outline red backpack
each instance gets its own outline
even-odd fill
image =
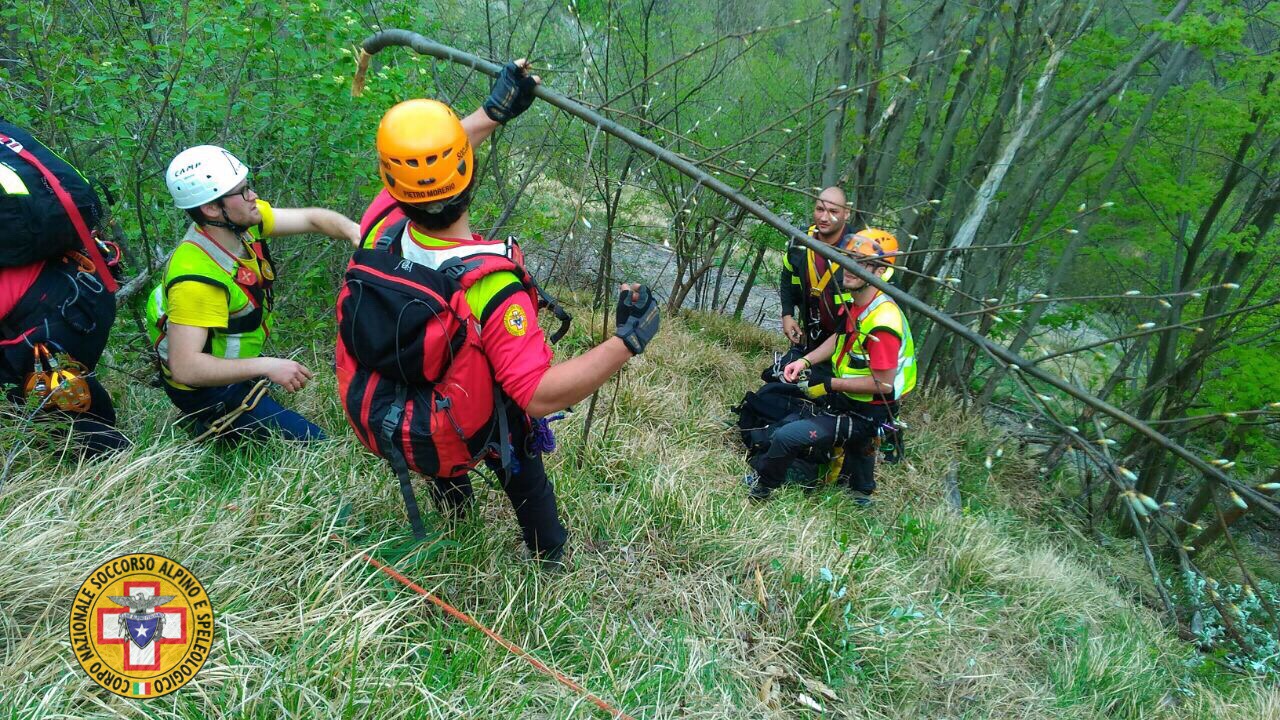
[[[472,314],[465,291],[486,275],[502,271],[515,272],[535,303],[558,309],[538,288],[523,266],[523,256],[513,239],[506,242],[507,254],[483,253],[447,261],[435,270],[402,258],[399,242],[409,220],[402,218],[381,232],[373,249],[356,250],[349,264],[337,300],[338,336],[336,354],[338,389],[348,421],[366,448],[389,461],[396,472],[416,537],[426,537],[409,478],[409,468],[427,476],[453,477],[471,470],[487,457],[498,457],[505,468],[511,459],[506,404],[481,347],[479,322]],[[564,323],[568,316],[561,309],[556,314]],[[553,341],[568,327],[561,327]]]

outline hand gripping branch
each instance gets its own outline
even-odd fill
[[[1030,361],[974,333],[949,315],[928,305],[905,291],[886,283],[854,262],[849,262],[847,255],[808,236],[771,211],[700,168],[692,161],[652,142],[629,129],[540,84],[534,94],[541,100],[614,136],[636,149],[647,153],[715,192],[797,243],[809,248],[890,296],[902,307],[913,310],[981,349],[1008,368],[1053,387],[1094,409],[1117,420],[1183,460],[1207,477],[1245,497],[1274,517],[1280,518],[1280,508],[1254,488],[1228,475],[1144,422],[1115,406],[1062,379],[1041,370]],[[495,77],[500,69],[499,65],[476,56],[430,40],[410,31],[392,29],[375,33],[363,41],[352,91],[357,97],[363,89],[367,68],[372,55],[388,47],[403,46],[422,54],[456,63]]]

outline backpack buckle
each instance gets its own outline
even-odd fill
[[[404,412],[407,395],[407,388],[402,386],[397,389],[397,396],[384,416],[381,426],[382,436],[389,443],[394,443],[394,436],[400,425]]]
[[[437,270],[451,280],[460,283],[462,278],[471,267],[458,258],[449,258],[438,267]]]
[[[382,435],[386,438],[392,438],[400,423],[403,413],[403,406],[396,404],[391,406],[383,419],[382,426]]]
[[[392,250],[403,234],[407,231],[409,224],[409,219],[405,217],[384,230],[374,243],[374,249],[381,251],[385,251]]]

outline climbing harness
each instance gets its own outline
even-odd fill
[[[825,267],[820,276],[817,266],[820,256],[812,252],[806,252],[807,268],[810,287],[809,294],[815,298],[822,296],[828,284],[833,278],[836,266],[823,258]]]

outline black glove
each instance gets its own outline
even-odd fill
[[[777,386],[777,393],[783,395],[792,396],[802,398],[808,398],[806,390],[798,385],[793,383],[788,383],[779,381],[767,383],[766,387],[771,386]]]
[[[646,286],[641,286],[637,292],[640,299],[632,301],[632,290],[624,290],[620,292],[616,313],[617,329],[615,335],[622,339],[630,351],[635,355],[641,354],[647,345],[659,331],[660,315],[657,303]]]
[[[502,124],[516,117],[530,107],[534,99],[534,90],[537,84],[534,78],[512,61],[503,66],[495,80],[489,96],[482,105],[485,114],[491,119]]]

